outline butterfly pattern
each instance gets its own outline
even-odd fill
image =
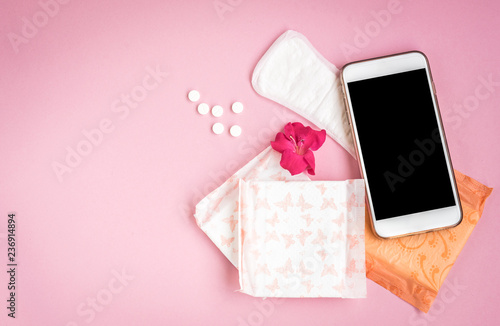
[[[318,251],[317,254],[320,258],[322,262],[323,261],[324,262],[327,256],[327,251],[324,249],[322,249]]]
[[[302,282],[302,284],[305,288],[306,292],[309,294],[314,287],[314,285],[313,285],[311,280],[306,280],[308,281]]]
[[[224,198],[222,197],[220,198],[215,201],[214,202],[214,206],[213,204],[212,210],[216,212],[219,212],[219,207]]]
[[[305,220],[306,224],[306,225],[308,228],[311,224],[313,220],[313,218],[311,218],[310,214],[305,214],[307,215],[301,215],[301,219],[302,218]]]
[[[291,234],[282,234],[282,236],[285,241],[285,248],[288,248],[295,243],[295,239],[294,241],[293,236],[295,235]]]
[[[355,207],[360,207],[360,205],[363,205],[364,208],[364,203],[359,203],[359,202],[354,194],[351,194],[348,201],[347,201],[341,204],[346,207],[347,211],[350,213],[354,206]]]
[[[317,230],[317,235],[316,239],[312,241],[312,244],[315,244],[324,245],[327,238],[326,235],[323,234],[322,230]]]
[[[268,242],[272,240],[279,241],[278,235],[277,235],[276,231],[273,231],[271,232],[266,235],[265,242]]]
[[[276,271],[281,274],[285,277],[287,277],[289,273],[293,273],[294,271],[292,267],[292,263],[290,257],[282,267],[280,267],[276,268]]]
[[[312,274],[315,272],[310,270],[306,267],[306,266],[304,262],[305,261],[301,261],[299,265],[299,271],[303,279],[307,276]]]
[[[229,224],[229,226],[231,230],[231,232],[234,232],[235,228],[238,223],[238,220],[234,218],[234,215],[230,215],[232,216],[223,219],[224,222]]]
[[[341,226],[345,221],[344,213],[341,213],[339,217],[335,219],[332,219],[332,222],[336,224],[338,227],[342,227]]]
[[[323,270],[321,274],[322,277],[329,274],[336,276],[338,275],[334,264],[329,265],[325,264]]]
[[[354,234],[354,235],[349,234],[348,233],[347,238],[349,242],[349,248],[351,249],[355,247],[355,246],[359,244],[358,235]]]
[[[266,223],[268,223],[272,226],[274,227],[279,221],[278,215],[275,211],[272,217],[273,218],[266,219]]]
[[[266,209],[270,209],[270,207],[266,198],[260,199],[262,198],[258,198],[256,203],[255,206],[256,209],[260,209],[261,208]]]
[[[235,237],[227,238],[222,235],[220,236],[221,238],[221,245],[224,246],[230,247],[231,243],[234,241]]]
[[[252,184],[251,187],[255,193],[258,193],[260,189],[259,185],[257,184]]]
[[[320,185],[316,185],[316,187],[319,191],[320,189],[321,195],[325,195],[324,194],[327,189],[324,184],[318,184]]]
[[[337,209],[334,198],[323,198],[323,202],[321,208],[321,210],[324,210],[329,208],[336,209]]]
[[[346,269],[346,276],[347,274],[348,278],[352,278],[354,273],[358,272],[358,269],[356,267],[356,261],[353,259],[351,259],[349,264]]]
[[[289,208],[294,206],[292,201],[291,198],[291,194],[289,193],[287,193],[283,201],[277,202],[274,203],[274,205],[280,208],[285,212],[287,212]]]
[[[302,229],[300,229],[298,234],[296,236],[299,240],[303,247],[305,245],[306,239],[313,233],[310,231],[305,231]]]
[[[267,285],[266,286],[267,290],[268,288],[269,290],[273,295],[277,290],[281,289],[280,288],[278,284],[278,280],[275,278],[273,282],[271,284]]]
[[[297,206],[298,207],[300,207],[301,211],[302,212],[306,211],[314,206],[306,202],[302,194],[301,194],[298,201]]]

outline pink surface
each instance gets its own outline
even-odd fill
[[[453,296],[439,297],[427,316],[369,280],[367,299],[271,299],[266,302],[234,291],[238,288],[238,272],[201,231],[192,217],[195,203],[263,149],[287,121],[305,121],[292,112],[255,94],[249,80],[256,62],[276,38],[288,28],[302,32],[326,58],[339,67],[350,61],[415,49],[425,52],[430,60],[454,166],[490,187],[499,187],[499,82],[484,89],[482,79],[500,80],[499,1],[401,1],[398,6],[386,1],[256,1],[234,0],[182,1],[59,1],[66,4],[43,0],[51,15],[44,14],[38,1],[4,1],[0,13],[0,100],[0,152],[2,156],[0,174],[0,298],[7,301],[7,213],[17,213],[17,319],[7,318],[7,308],[0,309],[1,325],[264,325],[310,325],[375,324],[394,325],[491,324],[497,321],[499,293],[498,231],[500,223],[495,213],[500,207],[496,190],[489,199],[482,218],[448,277]],[[316,154],[316,180],[340,180],[359,177],[355,160],[330,138]],[[220,104],[227,110],[221,118],[199,115],[186,95],[191,88],[201,91],[201,100],[211,105]],[[59,179],[53,169],[54,162],[65,164],[67,148],[78,149],[87,154]],[[243,135],[239,138],[211,133],[213,122],[242,125]],[[108,133],[93,133],[96,145],[86,146],[84,132],[100,127]],[[229,105],[236,100],[243,102],[246,110],[239,116],[229,111]],[[120,101],[132,91],[139,102],[127,107]],[[158,67],[156,80],[146,77]],[[379,15],[381,10],[392,10],[392,15]],[[366,30],[369,36],[362,37],[359,30]]]

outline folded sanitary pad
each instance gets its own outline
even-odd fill
[[[241,292],[260,297],[327,297],[366,298],[366,283],[364,247],[365,192],[363,180],[331,181],[239,181],[239,271]]]

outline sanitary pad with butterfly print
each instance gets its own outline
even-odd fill
[[[365,193],[363,180],[331,181],[275,181],[239,180],[239,274],[241,292],[260,297],[327,297],[366,298],[365,250],[364,245]]]
[[[360,298],[366,296],[366,285],[364,239],[364,180],[332,181],[312,181],[304,174],[293,176],[280,166],[280,154],[268,147],[197,204],[195,216],[198,225],[239,271],[241,291],[254,296],[277,297],[331,297]]]

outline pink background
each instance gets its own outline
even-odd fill
[[[380,25],[373,14],[392,7],[385,1],[254,1],[242,0],[198,1],[72,1],[59,5],[59,11],[47,19],[37,1],[3,0],[0,12],[0,154],[0,224],[1,246],[0,289],[2,325],[233,325],[306,325],[377,324],[392,325],[493,324],[498,318],[500,264],[498,260],[498,191],[490,197],[480,221],[447,279],[460,285],[452,299],[439,297],[427,316],[373,282],[368,281],[368,299],[353,300],[331,299],[272,299],[259,311],[262,300],[238,293],[238,276],[234,268],[196,225],[192,216],[195,203],[263,149],[287,121],[306,121],[289,110],[254,93],[249,79],[258,60],[279,35],[289,28],[303,33],[327,59],[339,67],[350,61],[415,49],[425,52],[430,59],[454,167],[491,187],[500,187],[498,132],[500,89],[498,84],[474,100],[481,77],[500,81],[499,1],[401,1],[395,12]],[[317,179],[336,180],[359,177],[355,160],[330,138],[317,154]],[[17,212],[17,319],[7,318],[6,230],[8,212]],[[68,146],[75,149],[85,138],[81,132],[97,128],[102,119],[110,119],[113,128],[60,182],[52,167],[55,161],[64,164]],[[112,110],[113,103],[142,83],[149,66],[169,73],[126,117]],[[222,105],[226,111],[221,118],[200,115],[186,96],[190,89],[200,90],[204,103]],[[213,122],[242,125],[243,133],[239,138],[211,133]],[[34,19],[41,27],[25,30],[26,40],[14,47],[9,39],[14,33],[23,38],[23,26]],[[246,109],[240,116],[229,111],[231,102],[242,101]],[[357,47],[353,55],[345,55],[341,44]],[[132,278],[120,283],[115,274],[123,271]],[[219,15],[214,6],[218,2],[230,7]],[[92,309],[87,300],[99,297],[98,307]],[[360,30],[368,30],[368,38],[360,40]],[[472,111],[456,109],[465,103]]]

